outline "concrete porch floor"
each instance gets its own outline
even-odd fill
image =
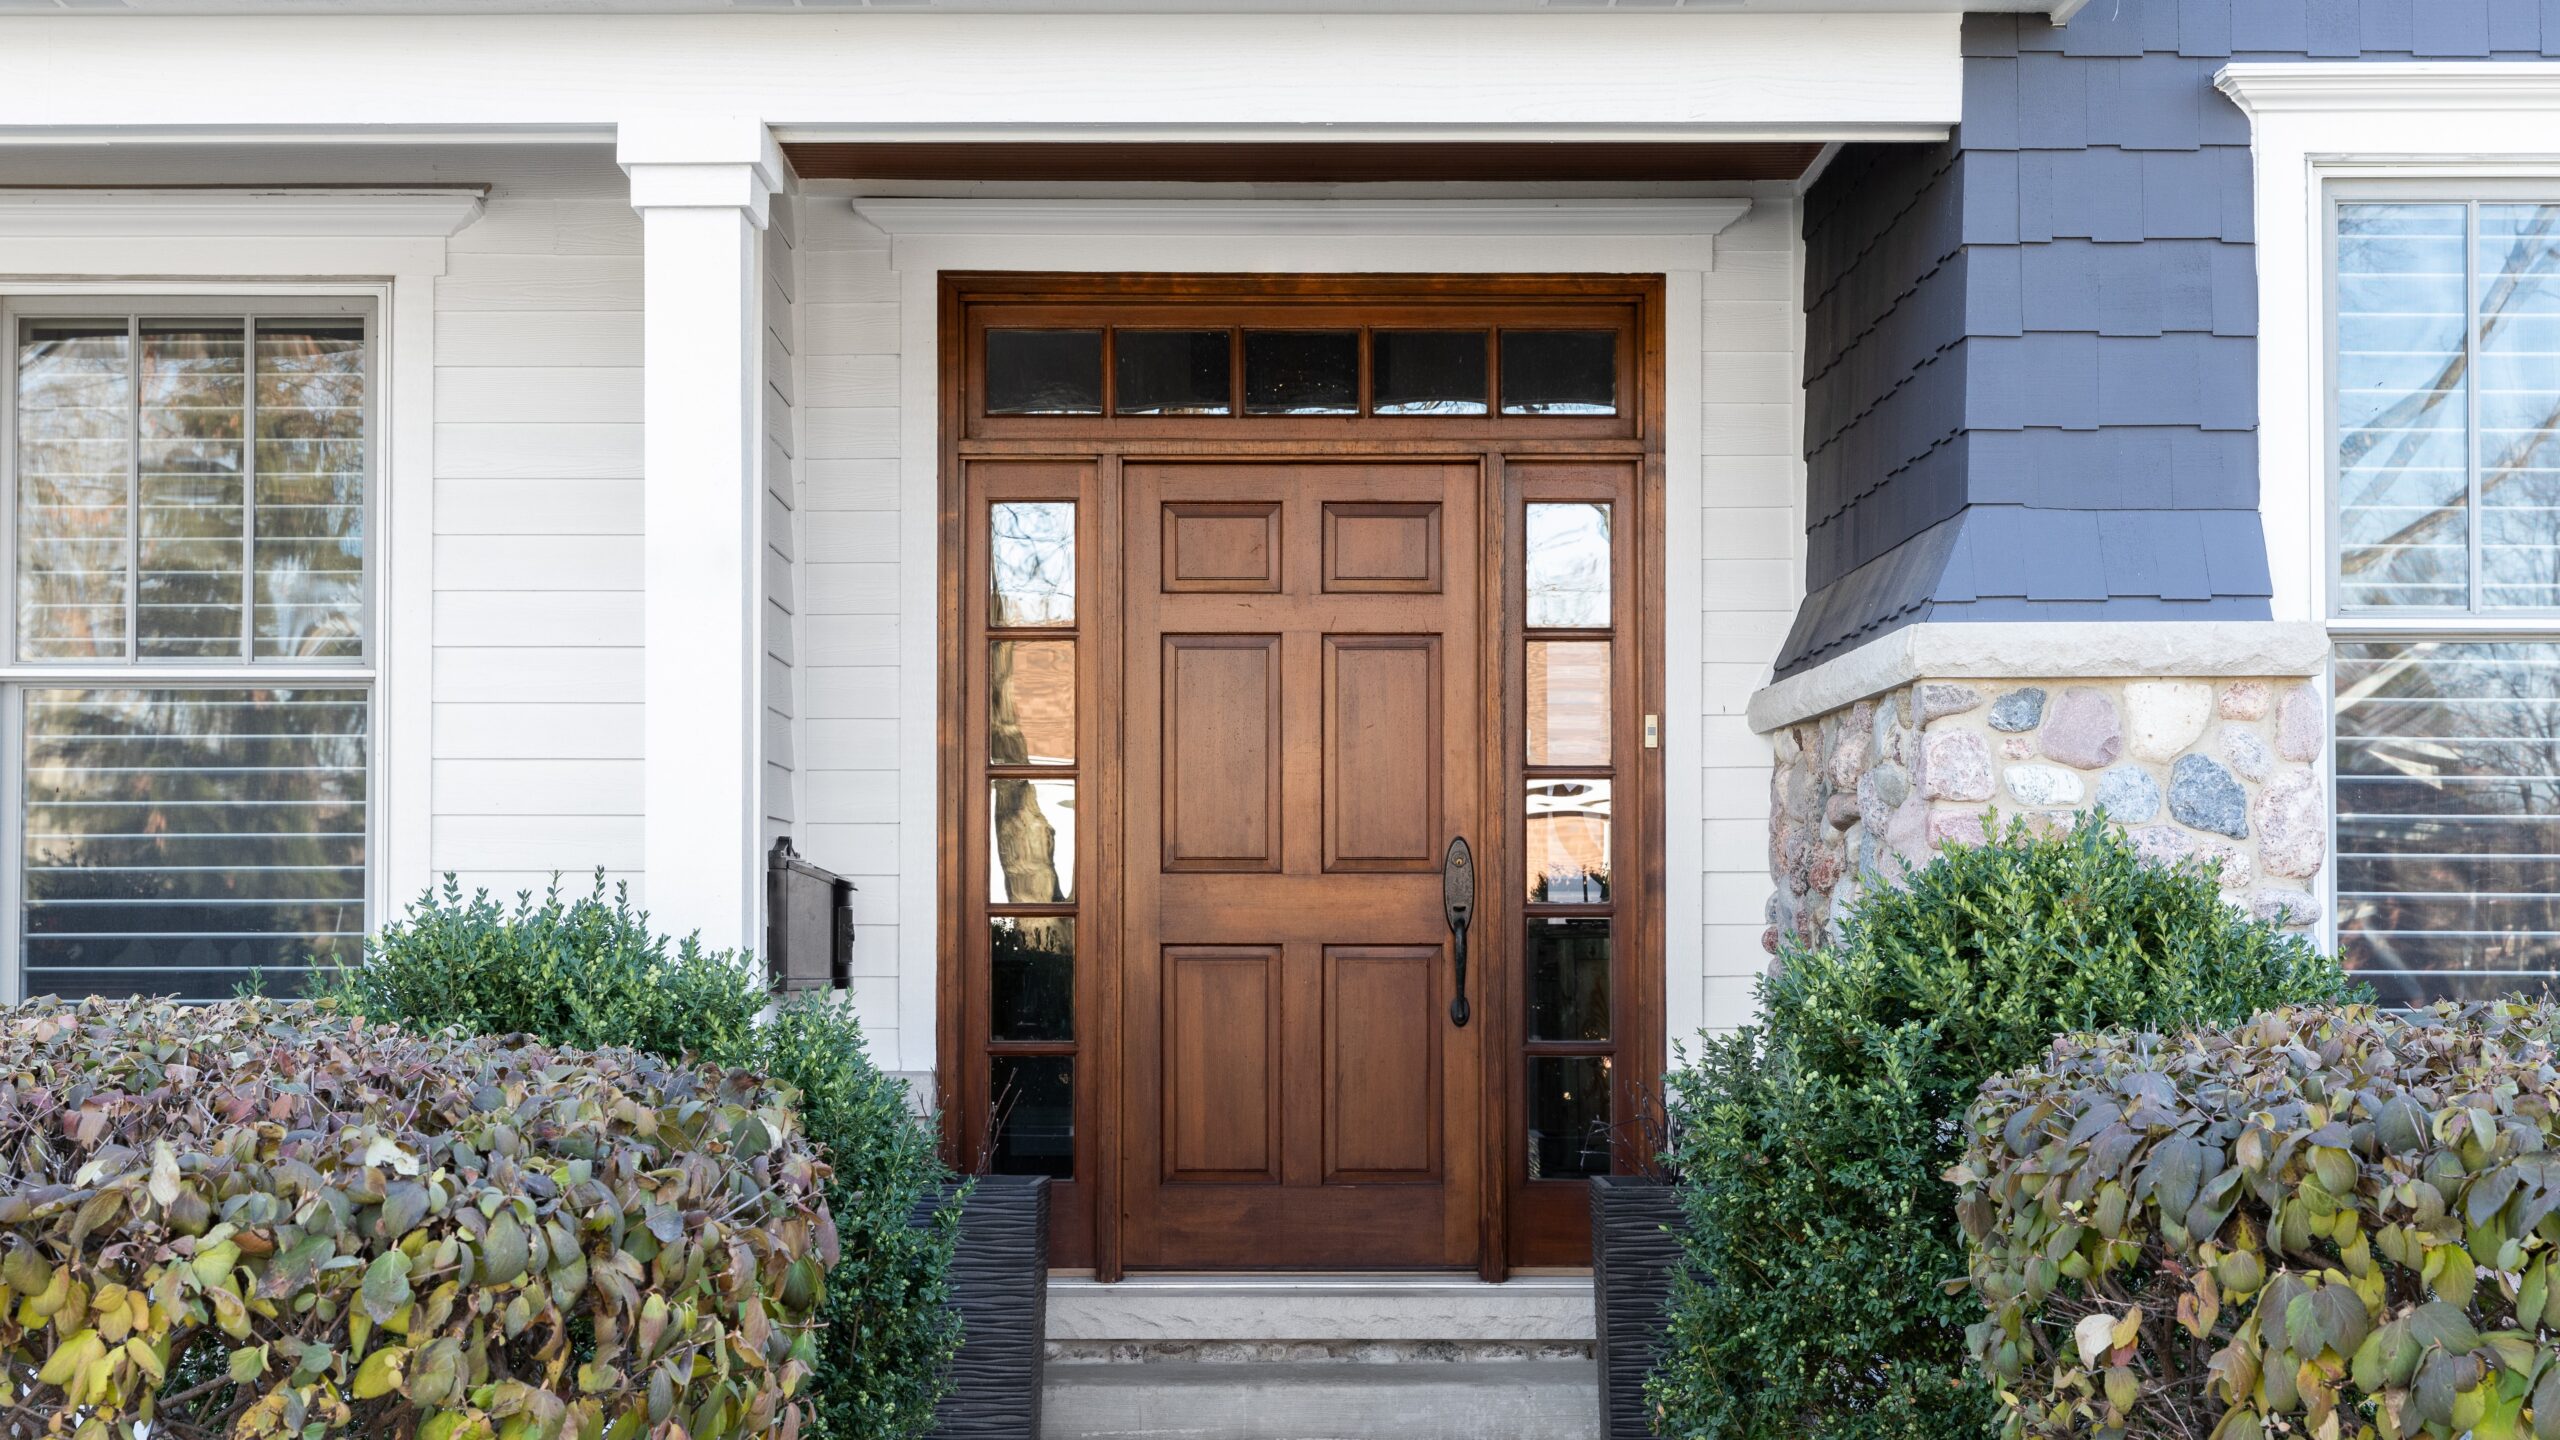
[[[1045,1440],[1588,1440],[1600,1434],[1590,1281],[1587,1276],[1525,1276],[1500,1285],[1438,1275],[1141,1276],[1108,1286],[1073,1277],[1053,1280],[1050,1291],[1043,1431]]]

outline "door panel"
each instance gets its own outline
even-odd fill
[[[1481,1196],[1481,1029],[1458,1029],[1447,1017],[1451,957],[1440,898],[1440,851],[1477,821],[1487,712],[1477,671],[1481,466],[1441,462],[1129,462],[1122,469],[1128,572],[1161,582],[1132,586],[1126,600],[1127,856],[1161,857],[1127,875],[1125,1113],[1163,1116],[1125,1137],[1123,1261],[1134,1268],[1438,1268],[1477,1262]],[[1259,573],[1273,577],[1271,589],[1206,588]]]

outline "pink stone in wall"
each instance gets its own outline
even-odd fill
[[[2313,685],[2305,684],[2293,687],[2285,694],[2279,711],[2277,753],[2288,761],[2309,762],[2317,759],[2326,737],[2326,727],[2319,693]]]
[[[2153,864],[2173,864],[2191,854],[2193,850],[2193,839],[2190,833],[2172,825],[2161,824],[2139,827],[2130,832],[2138,857]]]
[[[1929,736],[1926,748],[1926,772],[1922,789],[1930,798],[1959,801],[1988,801],[1993,793],[1993,769],[1990,753],[1981,735],[1971,731],[1955,731]]]
[[[2224,720],[2247,721],[2261,719],[2267,712],[2269,696],[2266,684],[2258,681],[2241,681],[2225,687],[2218,698],[2218,713]]]
[[[2321,918],[2322,906],[2318,899],[2303,891],[2279,889],[2261,889],[2254,895],[2250,910],[2257,918],[2288,927],[2302,927],[2314,924]]]
[[[1979,847],[1985,840],[1984,817],[1981,811],[1938,808],[1932,810],[1928,819],[1928,837],[1932,846],[1949,843]]]
[[[2309,771],[2291,771],[2273,778],[2256,798],[2254,819],[2260,836],[2259,861],[2270,875],[2304,878],[2317,874],[2325,854],[2327,827],[2321,789]]]
[[[2107,693],[2094,687],[2078,686],[2065,689],[2051,702],[2040,738],[2045,756],[2080,769],[2099,769],[2114,762],[2123,750],[2122,722],[2116,704]]]
[[[2218,884],[2227,892],[2247,886],[2252,877],[2253,867],[2245,848],[2228,841],[2205,836],[2196,836],[2192,852],[2193,859],[2211,873],[2218,872]]]

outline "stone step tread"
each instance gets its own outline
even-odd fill
[[[1044,1440],[1470,1440],[1592,1440],[1598,1433],[1596,1365],[1592,1362],[1546,1360],[1377,1364],[1323,1362],[1215,1363],[1170,1362],[1049,1366],[1044,1382]]]

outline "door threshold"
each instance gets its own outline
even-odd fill
[[[1111,1285],[1076,1277],[1052,1277],[1047,1298],[1049,1340],[1088,1343],[1139,1342],[1591,1342],[1595,1336],[1591,1279],[1588,1274],[1540,1274],[1490,1284],[1465,1273],[1359,1272],[1217,1273],[1188,1272],[1133,1275]]]

